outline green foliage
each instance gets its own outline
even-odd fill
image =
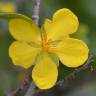
[[[28,20],[26,21],[34,24],[35,24],[33,20],[24,15],[16,13],[2,13],[1,11],[0,16],[0,18],[3,19],[7,19],[7,20],[15,18],[21,18],[25,20]]]
[[[74,68],[71,68],[67,67],[60,63],[59,66],[59,75],[58,80],[59,80],[63,79],[67,76],[72,72],[74,71]]]

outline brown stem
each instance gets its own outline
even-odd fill
[[[39,17],[40,5],[40,0],[34,0],[34,6],[33,13],[32,17],[36,24],[38,25],[39,21]]]
[[[32,82],[29,87],[25,95],[23,96],[34,96],[36,92],[36,88],[35,87],[34,82]]]
[[[28,74],[20,86],[16,87],[18,88],[8,94],[7,96],[24,96],[25,93],[28,88],[31,81],[31,79],[29,75]]]

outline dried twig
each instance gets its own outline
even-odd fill
[[[25,95],[23,96],[34,96],[34,95],[36,91],[34,90],[36,90],[35,87],[34,82],[32,82],[29,87]]]
[[[34,0],[34,6],[33,13],[32,17],[36,24],[38,25],[39,20],[39,16],[40,6],[40,0]]]
[[[31,81],[31,80],[30,76],[27,75],[25,79],[20,86],[17,87],[17,89],[9,93],[7,96],[23,96],[28,88]]]

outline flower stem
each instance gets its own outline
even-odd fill
[[[34,6],[32,18],[35,22],[38,26],[39,21],[39,17],[40,5],[40,0],[34,0]]]

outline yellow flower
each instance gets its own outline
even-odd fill
[[[11,34],[16,40],[10,47],[9,50],[9,54],[12,59],[13,63],[18,66],[25,67],[23,68],[28,68],[33,65],[35,64],[35,65],[32,71],[32,77],[36,85],[41,89],[46,89],[50,88],[54,86],[57,80],[58,72],[58,64],[55,63],[60,61],[58,60],[60,59],[61,62],[68,67],[74,67],[74,68],[82,65],[87,60],[88,56],[89,50],[87,46],[83,41],[76,39],[70,38],[69,35],[77,31],[79,23],[77,17],[68,9],[66,7],[55,12],[52,18],[52,20],[46,19],[45,22],[42,27],[41,30],[32,22],[28,22],[25,20],[21,18],[14,18],[10,20],[9,25],[9,30]],[[54,59],[53,57],[56,57],[60,58],[55,60]]]
[[[16,12],[16,5],[14,3],[8,2],[7,3],[3,2],[4,3],[0,3],[0,12]]]

